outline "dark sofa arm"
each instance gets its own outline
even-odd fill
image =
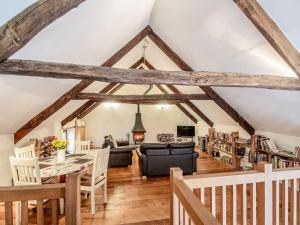
[[[129,141],[116,141],[118,147],[129,146]]]
[[[139,160],[139,167],[142,174],[142,176],[147,176],[147,168],[148,160],[146,155],[140,152],[140,149],[137,149],[136,152],[138,156]]]
[[[120,147],[116,148],[111,148],[110,151],[111,154],[116,154],[129,153],[131,152],[132,154],[132,149],[127,147]]]
[[[199,157],[199,153],[194,151],[193,154],[193,172],[197,172],[197,158]]]

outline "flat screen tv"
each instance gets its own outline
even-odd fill
[[[194,137],[195,135],[195,126],[177,126],[177,137]]]

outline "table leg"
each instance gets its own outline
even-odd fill
[[[65,200],[64,198],[60,198],[59,201],[59,209],[60,215],[63,215],[65,212]],[[58,176],[57,179],[57,183],[65,183],[66,181],[66,175],[60,175],[62,176]]]
[[[80,204],[81,206],[80,199],[80,173],[78,172],[73,172],[75,173],[68,174],[66,178],[66,195],[65,193],[66,199],[65,198],[66,205],[65,209],[66,215],[66,225],[80,225]]]

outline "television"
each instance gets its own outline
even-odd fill
[[[177,126],[177,137],[194,137],[195,135],[195,126]]]

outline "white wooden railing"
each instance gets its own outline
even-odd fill
[[[278,169],[272,170],[272,165],[271,164],[260,165],[253,171],[221,173],[189,176],[182,176],[182,170],[175,168],[171,169],[171,187],[172,191],[171,210],[171,225],[207,224],[211,225],[220,224],[226,225],[230,224],[257,225],[277,225],[282,224],[287,225],[291,224],[293,225],[300,224],[300,169],[296,168]]]

